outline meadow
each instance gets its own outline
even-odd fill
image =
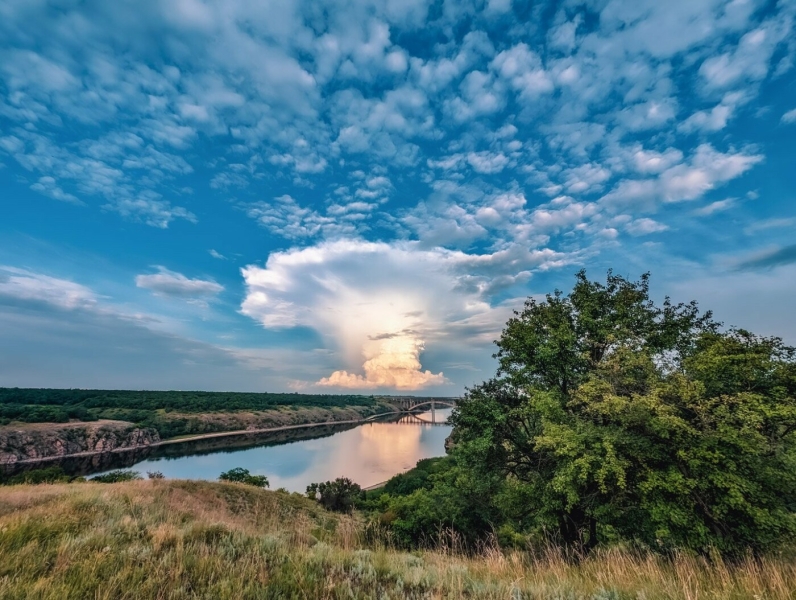
[[[683,553],[667,557],[615,547],[600,547],[581,560],[564,557],[559,549],[503,550],[490,541],[467,553],[443,530],[432,547],[407,553],[395,548],[386,532],[357,513],[351,515],[330,513],[302,495],[256,489],[242,484],[189,481],[146,480],[113,484],[85,483],[13,486],[0,489],[0,597],[8,599],[212,598],[337,599],[347,598],[600,599],[759,599],[782,600],[796,598],[796,560],[785,554],[728,561]]]

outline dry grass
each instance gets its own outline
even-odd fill
[[[331,514],[301,496],[262,491],[233,484],[181,481],[141,481],[110,485],[88,483],[0,488],[0,598],[209,598],[490,598],[621,599],[796,599],[796,564],[782,557],[731,565],[684,556],[671,560],[619,550],[605,550],[575,565],[553,551],[532,555],[487,548],[476,558],[457,553],[453,544],[443,545],[438,551],[408,554],[373,543],[365,548],[365,527],[357,518]]]

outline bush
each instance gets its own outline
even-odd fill
[[[333,481],[309,484],[306,493],[309,498],[317,500],[325,509],[339,512],[348,512],[352,511],[356,503],[364,496],[361,487],[347,478],[338,478]]]
[[[246,469],[238,467],[222,473],[219,477],[219,480],[224,481],[246,484],[261,488],[269,488],[269,482],[267,477],[262,475],[253,475]]]
[[[129,470],[115,470],[92,478],[90,481],[104,483],[114,483],[138,480],[142,479],[141,475],[137,472]]]
[[[156,480],[164,479],[165,477],[162,472],[156,471],[149,472],[149,470],[147,473],[148,479],[153,480],[158,479]]]
[[[52,466],[50,467],[35,469],[29,471],[6,477],[0,476],[0,482],[4,485],[27,484],[65,483],[84,479],[81,477],[75,477],[67,475],[60,466]]]

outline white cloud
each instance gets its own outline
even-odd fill
[[[0,295],[10,299],[41,302],[63,309],[93,308],[97,306],[98,296],[90,289],[80,284],[67,280],[53,277],[14,267],[0,265]]]
[[[481,152],[470,152],[467,156],[467,161],[474,170],[479,173],[492,174],[501,172],[509,163],[511,160],[502,153],[494,153],[487,151]]]
[[[743,231],[748,235],[763,231],[780,228],[787,228],[796,226],[796,217],[781,217],[761,220],[749,225]]]
[[[728,210],[736,204],[736,198],[728,198],[723,200],[715,201],[701,208],[694,211],[694,213],[700,216],[708,216]]]
[[[159,272],[151,274],[140,274],[135,277],[136,287],[147,289],[160,296],[168,296],[189,299],[205,299],[214,297],[224,290],[223,286],[211,280],[191,279],[180,273],[169,270],[162,266],[157,266]]]
[[[226,257],[214,249],[211,249],[207,252],[214,258],[221,260],[226,260]]]
[[[121,199],[102,207],[108,210],[116,212],[129,219],[142,222],[151,226],[166,229],[174,219],[183,219],[193,223],[197,222],[196,216],[185,208],[171,205],[171,203],[154,198],[140,197],[133,199]]]
[[[84,203],[75,196],[66,192],[56,184],[54,177],[44,176],[29,187],[33,190],[39,192],[52,198],[57,200],[79,205],[84,205]]]
[[[667,230],[668,226],[648,218],[639,218],[641,219],[636,219],[626,224],[625,228],[631,235],[638,236],[646,235]]]
[[[248,290],[240,311],[270,328],[305,326],[314,328],[337,350],[343,367],[319,381],[320,385],[373,389],[383,387],[399,390],[414,390],[444,384],[444,373],[423,369],[420,358],[425,346],[433,346],[435,351],[463,344],[482,347],[493,339],[508,313],[505,307],[492,308],[488,299],[498,276],[492,266],[499,262],[516,275],[509,264],[520,257],[505,255],[473,255],[436,248],[425,250],[413,243],[375,243],[353,240],[341,240],[309,247],[270,254],[265,267],[251,265],[241,270]],[[555,258],[555,253],[543,253],[536,261],[537,266]],[[473,275],[479,271],[492,272],[490,276]]]
[[[490,66],[499,73],[502,78],[509,82],[513,89],[519,93],[521,99],[526,102],[532,101],[539,96],[550,92],[555,88],[550,76],[545,70],[539,55],[529,49],[528,44],[522,43],[498,54],[492,61]]]
[[[790,34],[793,24],[791,15],[780,19],[770,20],[742,36],[736,48],[731,51],[709,58],[702,63],[699,71],[704,80],[707,91],[729,88],[740,83],[762,80],[769,72],[771,58],[779,43]]]
[[[639,103],[631,107],[624,109],[618,113],[617,119],[620,124],[631,131],[640,131],[652,129],[656,129],[662,127],[675,118],[677,113],[677,103],[675,99],[671,98],[667,98],[660,100],[651,100]]]
[[[790,110],[783,114],[781,118],[781,122],[787,124],[796,123],[796,107],[795,109]]]
[[[695,151],[689,162],[683,162],[669,167],[662,171],[656,179],[626,179],[619,182],[614,189],[603,197],[601,202],[613,206],[637,206],[641,208],[649,208],[658,202],[678,202],[698,199],[707,192],[741,175],[763,160],[763,155],[732,151],[725,153],[715,150],[710,144],[702,144]]]
[[[663,152],[649,151],[639,147],[632,155],[632,165],[638,173],[647,174],[652,174],[659,173],[681,162],[683,158],[683,154],[680,150],[673,148],[669,148]]]
[[[324,216],[312,209],[300,206],[290,195],[284,195],[274,199],[271,203],[262,202],[256,203],[248,207],[247,212],[248,216],[257,220],[259,224],[275,234],[287,239],[296,239],[309,238],[321,235],[332,237],[356,232],[356,227],[345,221],[341,222],[330,216]]]

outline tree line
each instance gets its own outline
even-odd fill
[[[0,426],[12,421],[31,422],[66,422],[71,420],[94,421],[101,418],[126,420],[143,425],[158,423],[164,427],[168,425],[158,415],[172,412],[190,414],[213,412],[255,411],[287,407],[328,408],[354,406],[370,406],[378,403],[374,396],[288,393],[258,393],[175,391],[150,391],[0,388]]]

